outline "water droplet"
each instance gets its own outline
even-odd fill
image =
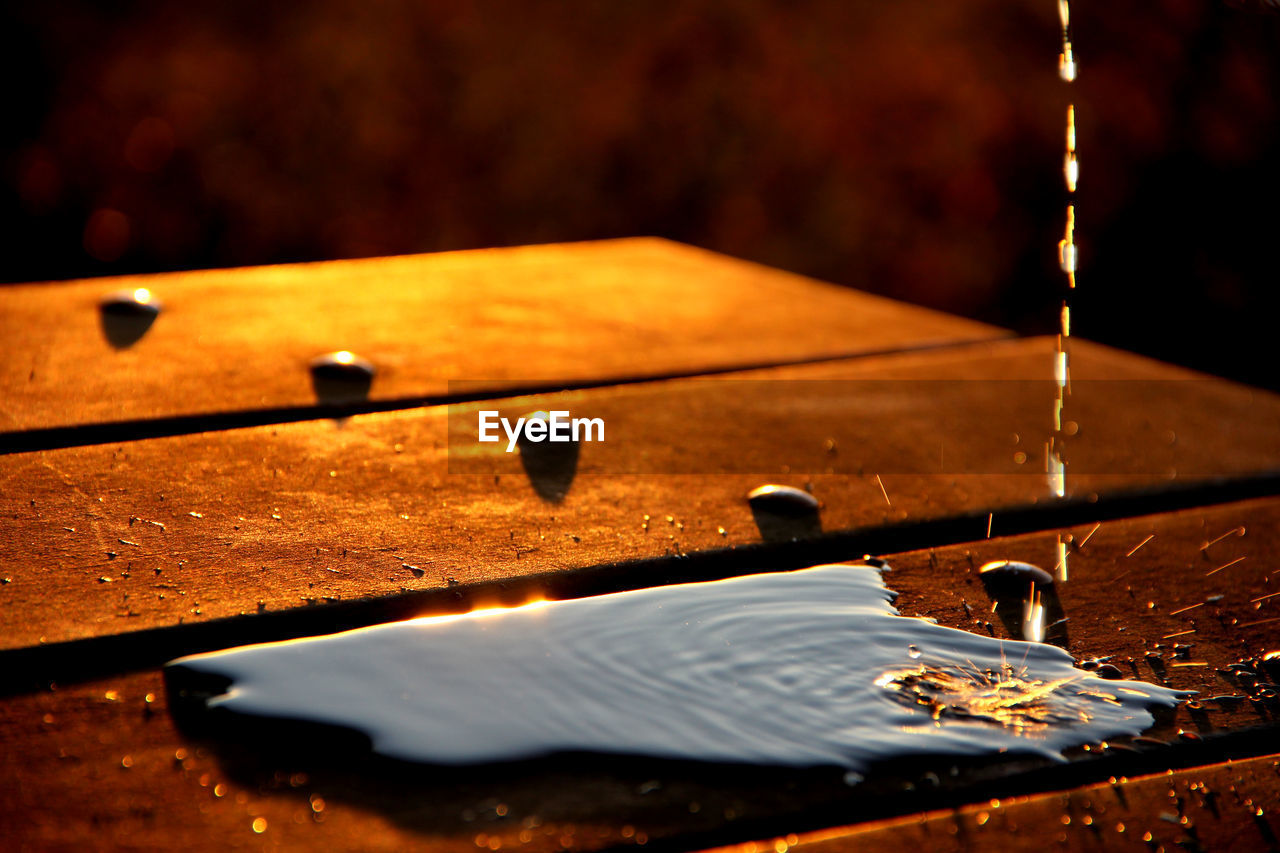
[[[1048,480],[1050,492],[1055,496],[1060,498],[1065,496],[1065,463],[1056,449],[1050,449],[1048,456]]]
[[[914,645],[908,645],[908,656],[913,659],[916,659],[920,658],[922,653],[918,647]]]
[[[992,599],[996,613],[1012,636],[1029,641],[1050,643],[1064,647],[1067,643],[1066,618],[1057,594],[1053,576],[1041,568],[1028,563],[1009,561],[993,561],[980,566],[979,575],[987,593]]]
[[[1066,43],[1059,59],[1059,72],[1060,78],[1065,82],[1073,82],[1077,77],[1077,64],[1074,58],[1070,43]]]
[[[580,453],[580,442],[576,440],[562,441],[534,441],[529,439],[527,430],[522,429],[517,442],[519,448],[521,463],[536,493],[544,500],[551,503],[561,503],[568,493],[575,477]],[[537,411],[524,416],[527,421],[551,422],[551,415],[545,411]],[[558,422],[563,423],[565,418],[561,417]]]
[[[822,533],[818,501],[810,494],[800,489],[782,485],[766,484],[753,489],[747,496],[754,519],[764,541],[787,541],[818,536]]]
[[[99,302],[100,321],[103,333],[110,345],[118,350],[130,347],[145,335],[162,309],[162,305],[146,287],[112,292]]]
[[[348,351],[343,350],[322,355],[312,359],[309,364],[314,393],[322,404],[335,404],[357,402],[366,400],[377,370],[372,363]]]
[[[1066,186],[1069,192],[1075,192],[1078,184],[1079,172],[1079,166],[1077,156],[1074,152],[1069,152],[1065,155],[1064,162],[1064,175]]]
[[[1260,660],[1258,666],[1272,681],[1280,682],[1280,650],[1266,652]]]

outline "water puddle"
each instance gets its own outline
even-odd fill
[[[428,617],[302,640],[251,646],[178,659],[164,670],[176,710],[223,720],[320,724],[365,737],[376,755],[434,765],[476,765],[576,753],[788,767],[840,766],[857,776],[883,760],[930,756],[964,759],[1016,754],[1061,758],[1061,750],[1124,735],[1138,735],[1154,723],[1149,709],[1175,705],[1177,692],[1141,682],[1101,679],[1077,668],[1066,651],[1041,643],[1002,641],[898,615],[877,565],[834,565],[442,617]]]

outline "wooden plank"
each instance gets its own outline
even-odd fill
[[[775,853],[780,850],[801,853],[836,853],[840,851],[896,851],[917,847],[932,851],[1001,850],[1123,850],[1273,850],[1280,845],[1280,785],[1277,781],[1277,758],[1267,756],[1123,780],[1118,784],[1107,781],[1064,792],[1000,798],[956,808],[842,828],[786,835],[718,848],[716,853]]]
[[[964,536],[981,537],[990,511],[998,535],[1009,511],[1049,502],[1041,442],[1029,436],[1046,417],[1052,388],[1006,380],[1041,376],[1050,363],[1053,342],[1033,339],[950,352],[913,353],[751,373],[751,382],[681,380],[494,403],[514,411],[566,408],[602,415],[614,431],[603,444],[584,445],[576,478],[562,503],[540,498],[516,455],[473,442],[451,450],[447,407],[0,457],[0,510],[10,532],[1,542],[0,648],[18,648],[313,604],[521,578],[546,578],[606,564],[726,549],[761,542],[745,495],[766,481],[813,486],[828,533],[966,515],[976,517]],[[1136,488],[1166,489],[1168,465],[1203,479],[1246,475],[1277,468],[1277,398],[1223,382],[1165,382],[1163,395],[1134,404],[1133,389],[1187,374],[1106,348],[1079,345],[1074,410],[1083,425],[1071,464],[1084,466],[1069,482],[1079,502]],[[947,473],[936,473],[940,419],[970,455]],[[457,430],[474,429],[474,405],[453,408]],[[663,583],[669,569],[658,567],[635,583]],[[833,393],[833,382],[853,382],[857,395]],[[1151,439],[1176,426],[1176,444]],[[1235,423],[1230,443],[1223,440],[1221,422]],[[1087,384],[1096,375],[1133,382]],[[1013,458],[1021,445],[1031,453],[1021,466]],[[919,379],[940,390],[923,396]]]
[[[631,239],[309,264],[140,276],[0,288],[0,331],[7,355],[0,363],[0,386],[5,392],[0,429],[7,432],[143,419],[310,406],[317,402],[307,367],[311,358],[336,350],[355,351],[378,369],[369,396],[377,402],[446,394],[449,380],[478,380],[488,389],[692,373],[1003,337],[998,329],[658,239]],[[147,287],[164,308],[151,327],[131,347],[113,348],[100,327],[98,304],[105,295]]]
[[[1273,702],[1201,702],[1201,708],[1181,707],[1133,752],[1120,748],[1077,754],[1071,765],[1007,776],[1025,766],[1006,767],[994,775],[943,775],[932,794],[920,775],[901,796],[847,788],[836,775],[735,769],[719,774],[682,766],[554,763],[527,770],[491,768],[470,773],[425,771],[383,778],[325,765],[326,743],[318,740],[313,760],[278,767],[217,741],[197,741],[174,728],[159,672],[149,671],[12,697],[0,703],[0,796],[0,835],[20,849],[60,850],[95,845],[202,850],[244,848],[386,850],[425,846],[435,849],[591,849],[666,841],[665,848],[788,837],[824,850],[933,838],[967,848],[997,837],[1015,846],[1053,842],[1065,830],[1070,847],[1137,840],[1148,830],[1164,843],[1181,837],[1183,826],[1161,823],[1161,812],[1180,810],[1166,795],[1171,781],[1209,849],[1224,848],[1233,837],[1254,846],[1261,824],[1241,819],[1245,798],[1264,808],[1268,827],[1280,793],[1272,759],[1109,787],[1105,779],[1215,762],[1224,754],[1256,755],[1277,743]],[[1251,691],[1217,669],[1241,657],[1258,655],[1280,643],[1280,622],[1269,621],[1280,598],[1267,598],[1280,557],[1280,500],[1275,498],[977,542],[890,556],[889,584],[901,593],[897,604],[904,614],[933,616],[942,623],[985,632],[987,602],[975,570],[986,559],[1022,559],[1045,563],[1055,555],[1059,532],[1074,535],[1070,579],[1057,587],[1070,623],[1070,651],[1079,658],[1111,654],[1125,673],[1212,695]],[[803,835],[825,825],[941,806],[958,807],[964,834],[951,838],[952,812],[926,815],[921,829],[914,818]],[[1143,653],[1167,635],[1194,628],[1189,667],[1166,648],[1163,669],[1154,669]],[[1182,783],[1205,779],[1218,795],[1221,815],[1207,814]],[[1178,614],[1173,611],[1220,593],[1221,601]],[[1017,800],[1007,813],[988,804],[992,797]],[[1062,829],[1063,796],[1068,796],[1072,826]],[[1071,795],[1027,796],[1083,784]],[[1177,738],[1180,728],[1209,739],[1198,743]],[[1210,576],[1208,572],[1243,555],[1246,559]],[[1136,832],[1116,833],[1118,821]],[[1243,525],[1246,533],[1219,538]]]

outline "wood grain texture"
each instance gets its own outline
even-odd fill
[[[725,549],[761,541],[745,494],[766,481],[810,486],[821,501],[824,531],[847,531],[968,514],[978,516],[970,535],[982,537],[988,511],[999,534],[1004,512],[1049,501],[1037,424],[1046,422],[1051,387],[1005,380],[1044,375],[1053,342],[1035,340],[751,372],[744,381],[681,380],[494,402],[502,410],[568,408],[603,416],[614,430],[603,444],[584,444],[576,477],[562,503],[541,499],[515,454],[450,435],[474,427],[474,406],[444,407],[0,457],[0,514],[9,533],[0,541],[0,648],[14,648],[344,600],[572,572],[606,564]],[[1245,476],[1280,466],[1273,425],[1280,413],[1278,400],[1224,382],[1167,382],[1164,396],[1134,404],[1130,388],[1186,374],[1101,347],[1079,346],[1076,360],[1080,386],[1072,406],[1083,427],[1069,457],[1084,470],[1068,482],[1077,496],[1169,487],[1169,468],[1193,471],[1186,479]],[[943,430],[969,455],[946,473],[935,473]],[[920,394],[918,381],[950,378],[951,398]],[[1135,383],[1084,385],[1089,376],[1132,377]],[[1230,443],[1220,434],[1222,420],[1238,424]],[[1152,440],[1176,426],[1177,442]],[[1014,461],[1021,446],[1030,451],[1026,463]],[[657,567],[646,584],[668,579]],[[832,392],[851,382],[857,395]]]
[[[1138,777],[1098,783],[1063,792],[1010,797],[862,825],[787,835],[718,848],[715,853],[773,853],[792,850],[802,853],[838,853],[842,851],[899,851],[909,848],[937,851],[1006,850],[1010,851],[1083,850],[1173,851],[1178,850],[1274,850],[1280,840],[1280,784],[1277,780],[1278,759],[1268,756]]]
[[[0,833],[14,850],[69,850],[91,845],[143,849],[324,849],[349,850],[600,849],[644,843],[675,849],[789,836],[822,850],[939,838],[947,849],[975,849],[996,838],[1017,848],[1065,838],[1073,848],[1127,842],[1151,830],[1165,843],[1182,836],[1183,825],[1161,823],[1161,813],[1189,814],[1211,850],[1234,839],[1256,847],[1261,826],[1243,811],[1245,798],[1269,812],[1280,803],[1273,759],[1185,773],[1113,788],[1095,782],[1216,762],[1226,755],[1276,751],[1275,702],[1212,702],[1207,696],[1253,691],[1218,668],[1274,648],[1280,638],[1276,599],[1254,600],[1276,588],[1271,573],[1280,562],[1280,499],[1263,500],[1143,517],[889,556],[900,611],[983,633],[987,602],[975,572],[983,560],[1006,557],[1048,564],[1061,532],[1075,537],[1070,580],[1058,587],[1071,626],[1070,651],[1080,658],[1110,654],[1126,675],[1202,692],[1200,709],[1184,705],[1153,731],[1154,741],[1077,753],[1067,766],[1011,766],[932,777],[922,770],[907,771],[873,795],[843,786],[838,774],[738,769],[718,773],[681,766],[611,763],[582,766],[555,761],[524,768],[481,768],[474,772],[419,770],[391,775],[328,765],[328,741],[318,737],[310,759],[281,764],[217,739],[204,741],[178,731],[168,713],[162,678],[152,670],[8,698],[0,707],[0,796]],[[952,811],[805,836],[806,831],[944,806]],[[1199,804],[1183,783],[1205,779],[1218,796],[1219,816]],[[1191,643],[1191,657],[1179,660],[1167,647],[1155,669],[1143,653],[1174,642]],[[1215,594],[1218,602],[1174,616],[1174,612]],[[992,796],[1014,801],[1007,813],[987,803]],[[1247,559],[1212,576],[1207,571],[1242,556]],[[1165,801],[1170,782],[1187,802]],[[1114,831],[1118,821],[1137,831],[1134,837]],[[1196,632],[1174,641],[1162,637],[1188,629]],[[1076,787],[1072,794],[1027,795]],[[1179,739],[1180,728],[1207,740]],[[1243,525],[1245,534],[1218,538]]]
[[[307,369],[310,358],[336,350],[353,350],[378,368],[369,397],[381,401],[445,394],[450,380],[470,380],[490,389],[691,373],[1002,337],[998,329],[658,239],[623,240],[0,287],[1,387],[0,432],[311,405],[317,402]],[[111,292],[149,288],[164,307],[151,328],[129,348],[113,349],[100,328],[98,301]]]
[[[305,365],[313,355],[350,348],[378,366],[371,399],[397,405],[450,393],[509,394],[540,384],[583,382],[602,388],[0,456],[0,651],[39,670],[45,651],[104,658],[88,669],[110,675],[0,700],[0,836],[6,849],[599,849],[640,844],[680,849],[730,842],[834,848],[940,847],[1027,846],[1276,845],[1273,825],[1255,810],[1280,804],[1273,759],[1248,757],[1280,750],[1279,707],[1263,680],[1222,669],[1280,646],[1280,498],[1110,520],[1115,514],[1162,502],[1185,484],[1231,484],[1280,470],[1277,397],[1080,342],[1073,344],[1067,503],[1050,500],[1043,466],[1052,391],[1053,340],[1003,341],[1000,331],[654,239],[0,288],[0,322],[11,356],[0,368],[3,433],[312,406],[316,400]],[[302,763],[263,759],[255,750],[179,730],[169,713],[161,673],[118,651],[134,643],[219,648],[255,627],[333,631],[353,615],[436,613],[552,591],[564,595],[795,564],[807,554],[851,558],[863,542],[896,542],[889,582],[904,613],[1006,637],[975,574],[986,559],[1021,559],[1054,568],[1061,536],[1070,536],[1069,580],[1059,585],[1072,653],[1082,659],[1108,654],[1125,675],[1201,692],[1152,731],[1155,740],[1079,751],[1065,767],[1006,765],[932,777],[904,767],[869,793],[829,774],[561,761],[464,773],[333,765],[323,739]],[[473,440],[481,407],[514,415],[553,407],[606,419],[607,442],[583,445],[564,498],[550,501],[520,457]],[[745,494],[765,481],[809,487],[821,502],[824,540],[763,546]],[[97,301],[107,291],[147,286],[166,306],[153,327],[132,347],[113,350],[98,327]],[[1207,764],[1228,753],[1248,761],[1099,788],[1100,778]],[[913,550],[912,530],[965,544]],[[1215,810],[1186,786],[1198,779],[1222,792]],[[959,810],[882,820],[943,805]],[[712,377],[695,374],[791,363]]]

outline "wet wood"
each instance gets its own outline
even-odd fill
[[[312,406],[318,402],[307,367],[311,358],[333,351],[350,350],[371,361],[378,371],[368,395],[376,402],[448,394],[452,380],[490,389],[692,373],[1003,337],[1005,331],[654,238],[229,270],[219,270],[0,288],[0,330],[7,356],[0,364],[0,387],[6,392],[0,422],[2,432],[253,410]],[[164,308],[149,329],[131,345],[114,347],[100,324],[98,302],[110,293],[147,287]]]
[[[1269,811],[1280,799],[1274,758],[1280,747],[1275,676],[1255,659],[1280,645],[1280,499],[1271,497],[1280,462],[1277,397],[1077,341],[1072,351],[1067,500],[1050,499],[1044,470],[1054,341],[1001,341],[1004,332],[653,239],[0,288],[0,325],[13,355],[0,370],[7,393],[0,432],[36,437],[69,426],[84,446],[0,456],[0,652],[9,696],[0,702],[0,838],[16,849],[490,849],[540,850],[754,843],[758,849],[1019,846],[1276,847]],[[324,738],[306,759],[266,760],[250,748],[176,728],[157,666],[168,654],[431,612],[582,594],[858,556],[865,550],[889,551],[900,610],[973,631],[1009,637],[976,575],[985,560],[1023,559],[1057,572],[1069,651],[1080,660],[1106,656],[1125,676],[1200,692],[1141,739],[1074,751],[1062,767],[1020,762],[962,769],[899,767],[851,790],[838,773],[710,768],[608,760],[445,772],[333,762]],[[600,385],[577,391],[228,430],[227,426],[316,416],[308,359],[344,348],[374,362],[371,406],[494,396],[548,384]],[[606,420],[608,438],[552,465],[474,440],[479,410],[515,415],[558,408]],[[745,495],[768,481],[810,489],[821,504],[822,539],[764,543]],[[109,291],[149,287],[165,309],[137,341],[113,347],[99,325],[98,300]],[[168,437],[115,443],[108,422]],[[1146,511],[1262,493],[1267,498],[1146,515]],[[1175,773],[1109,786],[1104,778],[1165,770]]]
[[[1068,792],[1009,797],[858,826],[786,835],[719,848],[716,853],[769,853],[780,849],[809,853],[836,853],[840,851],[895,851],[916,847],[933,851],[1000,850],[1131,850],[1146,853],[1156,850],[1265,850],[1280,847],[1280,761],[1270,756],[1084,786]]]
[[[1280,744],[1274,699],[1209,700],[1213,696],[1260,696],[1260,679],[1220,673],[1227,665],[1280,646],[1280,600],[1272,573],[1280,562],[1280,499],[1272,498],[891,555],[888,579],[903,614],[931,616],[946,625],[1005,636],[975,573],[985,559],[1020,559],[1052,567],[1059,535],[1072,536],[1068,581],[1056,584],[1069,621],[1069,650],[1080,659],[1109,655],[1125,676],[1200,691],[1199,707],[1183,705],[1141,741],[1075,751],[1068,766],[1005,765],[961,772],[902,771],[874,795],[844,786],[838,773],[722,771],[621,761],[581,766],[556,762],[529,768],[483,768],[471,773],[416,771],[387,774],[327,765],[331,742],[318,738],[310,760],[278,765],[222,741],[200,741],[178,731],[168,713],[161,674],[152,670],[15,696],[0,704],[0,786],[9,807],[0,812],[0,835],[35,849],[69,849],[105,839],[143,849],[327,848],[349,850],[518,848],[531,850],[596,849],[643,842],[678,848],[788,837],[830,849],[933,837],[966,850],[985,843],[989,832],[1011,846],[1043,845],[1063,832],[1074,847],[1130,841],[1148,830],[1165,842],[1182,837],[1183,825],[1161,820],[1162,813],[1187,814],[1202,833],[1206,849],[1224,849],[1233,838],[1255,847],[1261,826],[1241,809],[1248,798],[1269,813],[1280,801],[1280,779],[1270,758],[1236,767],[1181,772],[1173,778],[1183,805],[1167,799],[1167,777],[1127,787],[1096,786],[1111,776],[1136,776],[1276,752]],[[961,833],[949,811],[908,819],[805,836],[806,831],[943,806],[961,808]],[[1182,783],[1203,780],[1217,793],[1221,816],[1208,816]],[[990,798],[1019,798],[1008,812],[991,808]],[[1114,832],[1117,821],[1138,830],[1134,836]],[[1072,824],[1061,824],[1064,795]],[[1027,797],[1067,787],[1074,793]],[[1172,644],[1189,644],[1185,658]]]
[[[540,497],[517,455],[473,441],[476,405],[444,407],[0,457],[0,510],[10,533],[0,541],[0,648],[15,648],[399,593],[560,575],[606,564],[722,550],[761,541],[745,495],[764,482],[809,486],[822,504],[821,524],[828,533],[967,515],[976,518],[962,538],[980,538],[991,511],[997,536],[1008,512],[1050,502],[1037,425],[1045,423],[1052,385],[1008,380],[1041,377],[1051,360],[1052,341],[1035,340],[760,371],[732,380],[683,380],[492,403],[495,408],[517,412],[560,407],[604,417],[611,430],[603,444],[583,444],[575,478],[560,503]],[[1280,462],[1274,425],[1280,412],[1276,398],[1225,383],[1177,380],[1180,371],[1101,347],[1078,346],[1073,416],[1083,425],[1069,455],[1076,500],[1273,470]],[[666,582],[670,564],[658,563],[641,583]],[[1163,394],[1135,403],[1148,382],[1162,381]],[[1238,424],[1228,445],[1220,434],[1223,421]],[[1161,437],[1176,427],[1175,444]]]

